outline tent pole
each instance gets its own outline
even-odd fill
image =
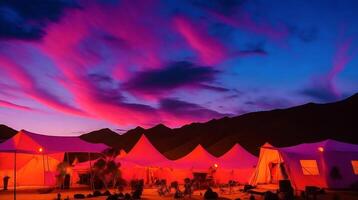
[[[43,170],[44,174],[43,172],[44,178],[44,187],[45,185],[46,180],[45,182],[46,179],[45,174],[46,169],[45,171],[45,158],[44,154],[42,154],[43,160]]]
[[[16,168],[17,170],[16,164],[16,160],[17,154],[15,149],[14,154],[14,200],[16,200]]]
[[[67,163],[70,165],[69,153],[67,151],[66,153]]]
[[[47,162],[47,170],[50,171],[49,161],[49,157],[47,153],[46,158],[46,162],[47,160],[46,164]]]
[[[88,154],[90,168],[90,187],[92,191],[94,187],[93,188],[92,174],[92,169],[91,156],[89,151]]]

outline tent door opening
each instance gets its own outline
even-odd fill
[[[284,163],[273,163],[273,162],[269,164],[270,178],[270,183],[273,184],[278,184],[280,180],[284,180],[288,179],[288,176],[287,176]]]

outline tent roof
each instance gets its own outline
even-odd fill
[[[199,144],[195,149],[185,156],[175,161],[174,162],[174,163],[176,167],[185,168],[203,169],[207,169],[215,164],[217,164],[218,160],[217,158],[212,155],[208,152]]]
[[[267,142],[264,142],[266,143],[262,145],[261,148],[274,148],[274,146]]]
[[[257,162],[258,158],[255,156],[251,154],[240,145],[239,144],[235,144],[230,150],[220,157],[218,158],[219,162],[218,160],[219,167],[228,168],[242,168],[253,167]]]
[[[305,143],[289,147],[286,147],[278,148],[279,150],[284,152],[299,153],[307,154],[318,151],[318,148],[322,147],[324,151],[332,151],[351,152],[358,152],[358,145],[346,143],[328,139],[320,142],[310,143]]]
[[[157,150],[147,138],[144,134],[143,134],[132,149],[121,159],[123,160],[135,163],[139,165],[148,166],[159,165],[159,163],[163,163],[168,161],[168,159]]]
[[[33,133],[24,130],[20,130],[16,135],[11,138],[0,144],[0,152],[9,152],[30,153],[34,154],[41,153],[47,153],[70,152],[101,152],[109,147],[103,144],[95,144],[84,141],[78,137],[68,136],[50,136]],[[40,153],[40,147],[43,150]]]

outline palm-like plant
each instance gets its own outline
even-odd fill
[[[108,190],[108,186],[112,183],[114,187],[116,183],[116,181],[119,177],[120,179],[121,174],[119,169],[120,165],[120,163],[115,163],[115,161],[111,159],[110,160],[106,160],[102,158],[101,158],[94,163],[93,170],[94,175],[100,180],[101,180],[106,190]]]
[[[57,183],[58,183],[60,188],[63,188],[64,181],[65,177],[68,172],[68,169],[70,165],[66,162],[61,162],[57,165],[56,169],[57,173],[56,177],[57,179]]]

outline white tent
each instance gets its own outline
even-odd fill
[[[295,189],[304,190],[306,186],[316,186],[324,188],[334,188],[341,189],[350,187],[350,185],[358,181],[358,145],[351,144],[330,140],[326,140],[321,142],[302,144],[290,147],[278,148],[273,147],[266,143],[261,149],[258,164],[254,173],[249,183],[254,185],[261,184],[277,184],[278,180],[285,179],[289,179]]]

